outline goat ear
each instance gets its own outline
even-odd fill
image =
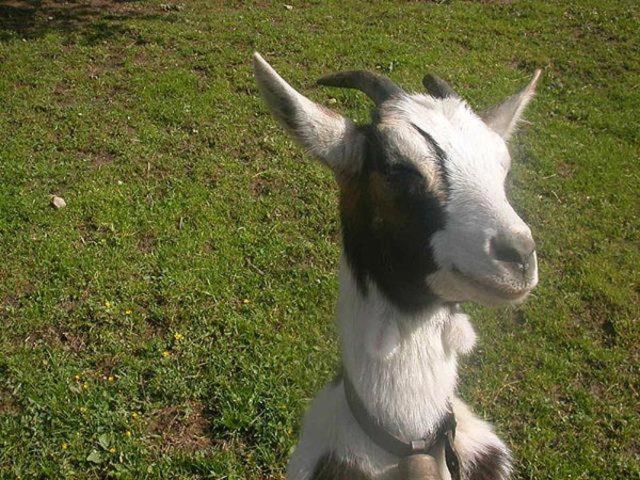
[[[541,74],[541,69],[535,71],[532,79],[527,86],[518,93],[509,97],[503,101],[487,109],[480,113],[480,117],[484,120],[486,124],[500,135],[507,141],[514,131],[526,106],[532,98],[535,92],[536,85]]]
[[[295,90],[256,52],[253,57],[254,74],[263,97],[273,114],[288,131],[294,139],[337,173],[342,173],[356,170],[360,167],[359,147],[362,143],[362,135],[354,124],[348,119],[339,114],[313,102]]]

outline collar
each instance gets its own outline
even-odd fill
[[[366,408],[349,377],[345,374],[343,378],[344,389],[348,406],[353,416],[360,427],[374,443],[382,449],[398,457],[402,458],[418,454],[433,455],[437,447],[444,443],[446,463],[453,480],[460,479],[460,468],[458,455],[454,448],[453,441],[455,436],[456,420],[450,405],[446,414],[443,418],[430,441],[423,438],[407,442],[397,437],[384,428],[381,424]]]

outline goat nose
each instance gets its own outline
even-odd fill
[[[503,262],[516,263],[523,267],[526,267],[535,249],[535,243],[530,234],[524,233],[504,234],[499,234],[493,237],[490,242],[490,251],[492,256],[497,260]]]

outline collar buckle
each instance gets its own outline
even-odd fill
[[[427,445],[426,441],[424,439],[420,439],[418,440],[413,440],[410,442],[410,446],[413,454],[423,453],[427,453],[427,451],[430,446],[431,445]]]

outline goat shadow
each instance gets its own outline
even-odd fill
[[[122,24],[127,19],[172,21],[176,19],[173,13],[167,12],[171,5],[156,6],[144,4],[134,0],[0,0],[0,43],[26,39],[36,39],[57,32],[86,45],[93,45],[118,36],[131,33],[131,29]]]

